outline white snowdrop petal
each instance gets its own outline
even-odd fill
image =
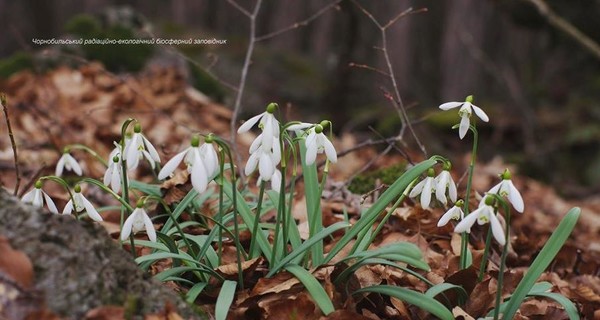
[[[447,203],[447,199],[445,195],[448,183],[448,176],[446,175],[447,171],[443,170],[436,178],[436,182],[435,191],[436,197],[442,204],[446,205]]]
[[[456,202],[457,200],[457,189],[456,185],[451,177],[450,177],[449,181],[448,190],[450,192],[448,192],[450,199],[452,202]]]
[[[206,170],[200,158],[199,154],[195,154],[195,160],[192,166],[192,170],[191,177],[192,185],[197,192],[200,193],[204,192],[207,188],[208,182],[206,174]]]
[[[480,213],[480,209],[478,209],[467,215],[464,219],[455,226],[454,232],[457,233],[461,233],[466,232],[470,233],[470,230],[473,225],[477,219]]]
[[[459,135],[460,139],[463,139],[466,135],[466,134],[469,129],[470,125],[470,121],[468,115],[464,114],[466,115],[461,116],[461,121],[459,127]]]
[[[113,169],[114,167],[111,162],[108,167],[106,171],[105,172],[103,179],[103,184],[107,186],[109,185],[111,180],[112,174]]]
[[[462,105],[464,103],[462,102],[446,102],[448,103],[444,103],[438,107],[442,110],[449,110],[457,107]]]
[[[245,171],[244,171],[246,176],[250,175],[256,168],[258,164],[259,158],[262,153],[262,151],[257,151],[257,152],[250,154],[250,155],[245,167]]]
[[[261,133],[254,139],[249,149],[249,154],[253,153],[262,145],[262,141],[263,133]]]
[[[127,218],[122,227],[120,237],[121,240],[124,241],[129,237],[132,231],[134,220],[137,213],[135,209],[134,212]]]
[[[306,161],[305,159],[306,165],[311,165],[315,163],[317,154],[317,150],[318,148],[316,142],[316,138],[310,139],[310,143],[308,138],[307,137],[306,144]]]
[[[116,164],[112,171],[111,182],[110,180],[111,189],[116,193],[118,193],[120,191],[121,183],[121,178],[120,171],[117,166]]]
[[[440,219],[437,224],[438,227],[441,227],[445,225],[454,217],[456,213],[455,212],[458,208],[455,206],[454,206],[445,213],[444,214]]]
[[[156,231],[151,220],[145,211],[143,211],[142,214],[144,224],[146,233],[147,233],[148,237],[152,242],[156,242]]]
[[[62,174],[64,169],[66,158],[64,153],[60,158],[57,164],[55,171],[55,175],[59,177],[63,175]]]
[[[337,162],[337,154],[335,149],[332,143],[325,137],[324,136],[323,143],[323,144],[326,156],[329,160],[330,162],[335,163]]]
[[[91,202],[84,197],[82,197],[83,206],[84,206],[87,213],[90,218],[98,222],[103,221],[102,217],[100,215],[91,203]]]
[[[41,189],[35,188],[34,193],[32,204],[35,207],[41,208],[43,205],[43,200],[42,193]]]
[[[263,128],[263,132],[262,143],[261,145],[264,151],[268,152],[271,150],[273,143],[274,135],[272,122],[273,122],[271,118],[270,117],[266,117],[264,118],[265,122]]]
[[[35,188],[31,190],[24,195],[21,200],[26,203],[32,203],[34,195],[36,188]]]
[[[188,148],[181,152],[176,155],[167,162],[161,170],[158,175],[158,180],[162,180],[170,176],[175,170],[187,155],[191,148],[192,147],[188,147]]]
[[[480,108],[474,105],[472,105],[473,109],[475,113],[481,120],[485,122],[489,122],[489,118],[487,114]]]
[[[58,210],[54,202],[53,201],[46,193],[42,192],[45,200],[50,212],[57,214],[58,214]]]
[[[73,172],[74,172],[79,176],[81,176],[83,172],[81,167],[77,160],[69,154],[65,154],[66,158],[65,164],[68,164]]]
[[[271,189],[277,192],[280,192],[282,177],[281,171],[277,170],[276,169],[271,179]]]
[[[420,202],[423,209],[428,209],[431,199],[433,178],[429,177],[424,180],[426,181],[422,191],[421,194]]]
[[[413,198],[415,197],[422,192],[423,188],[425,184],[425,180],[422,180],[414,186],[409,195],[409,197]]]
[[[509,192],[508,190],[508,199],[516,210],[521,213],[524,211],[524,202],[522,197],[520,193],[516,188],[512,182],[511,180],[507,180],[506,184],[508,185]]]
[[[263,180],[265,181],[269,181],[272,177],[275,169],[271,158],[268,154],[263,152],[260,156],[259,165],[259,173]]]
[[[65,206],[62,213],[65,214],[71,214],[73,210],[73,201],[71,200],[69,200]]]
[[[489,216],[491,230],[494,237],[499,244],[503,246],[506,242],[504,231],[499,221],[494,213],[491,213]]]
[[[142,134],[142,141],[143,139],[145,149],[149,152],[150,155],[152,160],[154,160],[154,162],[159,163],[161,162],[159,155],[157,151],[150,141],[144,136]]]
[[[264,114],[265,113],[261,113],[261,114],[255,116],[249,119],[244,123],[241,125],[237,132],[239,133],[243,133],[249,131],[261,118]]]
[[[272,158],[274,166],[278,165],[280,163],[281,159],[281,147],[280,142],[278,138],[275,138],[273,141],[273,147]]]

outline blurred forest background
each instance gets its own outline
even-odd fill
[[[497,154],[520,166],[521,172],[554,185],[566,196],[577,197],[589,196],[600,191],[600,59],[548,23],[535,7],[525,0],[457,0],[453,1],[405,0],[358,1],[383,24],[410,7],[428,11],[406,16],[387,30],[388,48],[402,98],[418,135],[431,153],[447,155],[457,160],[470,149],[469,143],[460,142],[450,127],[459,118],[454,114],[443,114],[437,108],[442,102],[461,101],[469,94],[475,95],[475,103],[489,113],[492,122],[480,125],[483,160],[489,160]],[[143,72],[152,66],[177,67],[195,87],[218,102],[232,107],[235,94],[226,84],[237,85],[248,44],[249,19],[227,1],[215,0],[142,1],[106,0],[16,1],[0,0],[0,85],[13,74],[25,69],[40,73],[63,64],[79,65],[83,60],[99,60],[114,73]],[[384,94],[393,90],[388,78],[356,64],[384,70],[380,30],[352,1],[282,0],[263,2],[256,20],[258,37],[243,101],[243,118],[262,109],[270,101],[292,106],[292,111],[308,121],[333,120],[336,131],[378,138],[368,127],[386,137],[397,134],[401,122]],[[228,40],[224,45],[39,46],[32,39],[94,38],[212,38]],[[547,4],[559,15],[596,42],[600,42],[600,0],[548,0]],[[309,24],[263,40],[259,38],[311,17],[331,3],[337,3]],[[239,0],[240,5],[250,12],[255,1]],[[407,142],[418,150],[406,134]],[[220,78],[215,80],[206,70]]]

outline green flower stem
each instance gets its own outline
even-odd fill
[[[222,224],[223,226],[224,206],[224,194],[223,187],[225,178],[224,173],[225,154],[222,148],[218,147],[220,148],[221,161],[220,159],[220,172],[219,179],[221,179],[221,184],[219,184],[219,210],[216,218],[219,222],[218,227],[218,257],[219,265],[221,264],[221,260],[223,249],[223,234],[222,236],[223,231]]]
[[[242,255],[244,256],[244,260],[248,260],[248,257],[244,251],[239,240],[239,227],[238,223],[237,200],[237,179],[235,171],[232,166],[231,175],[232,199],[233,210],[233,214],[234,232],[236,236],[234,240],[236,247],[237,262],[238,272],[238,282],[241,290],[244,290],[243,276],[242,269]],[[230,149],[226,142],[219,138],[220,137],[215,137],[215,142],[226,152],[229,159],[232,164],[234,160]]]
[[[500,305],[502,301],[502,289],[504,272],[506,265],[506,259],[508,251],[508,247],[510,242],[510,210],[507,205],[506,202],[502,201],[502,204],[504,208],[506,228],[505,241],[502,254],[501,256],[500,267],[497,282],[497,289],[495,303],[494,316],[494,320],[499,320]]]
[[[122,178],[121,176],[122,190],[122,197],[126,201],[120,201],[123,205],[121,210],[120,221],[120,227],[122,230],[125,219],[125,213],[131,214],[133,212],[133,208],[128,204],[129,197],[128,188],[127,167],[126,160],[122,158],[124,158],[125,143],[126,132],[129,124],[137,120],[132,118],[128,118],[123,124],[121,130],[120,157],[122,171],[121,169]],[[136,256],[134,244],[133,234],[131,234],[130,239],[132,255],[135,259]],[[112,190],[110,190],[113,194]]]
[[[488,228],[483,256],[482,255],[482,260],[480,266],[479,274],[478,278],[478,282],[481,282],[485,273],[486,268],[487,264],[487,260],[491,244],[492,236],[492,232],[491,228]]]
[[[473,145],[470,164],[469,166],[468,173],[466,192],[463,211],[465,216],[469,215],[469,201],[471,190],[472,185],[472,181],[478,147],[478,132],[475,127],[471,124],[470,129],[473,133]],[[461,244],[460,265],[460,269],[465,269],[469,266],[467,264],[468,262],[467,257],[469,234],[465,232],[461,234]]]
[[[256,210],[255,218],[253,227],[252,232],[253,238],[252,236],[249,252],[251,258],[255,257],[258,253],[256,246],[257,237],[253,236],[259,232],[258,230],[259,228],[261,212],[263,199],[264,195],[265,185],[265,181],[261,181],[257,205]]]
[[[68,145],[64,148],[75,149],[79,149],[84,151],[90,154],[91,155],[100,162],[106,167],[108,167],[108,164],[97,152],[90,148],[82,144],[70,144],[72,145]]]

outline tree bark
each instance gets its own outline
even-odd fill
[[[51,214],[24,204],[0,187],[0,236],[5,237],[14,249],[23,252],[31,261],[34,272],[33,287],[22,292],[39,292],[45,301],[47,308],[57,315],[69,319],[82,319],[88,311],[101,306],[124,306],[125,313],[141,319],[143,315],[160,313],[169,305],[175,307],[177,313],[187,319],[201,318],[194,314],[190,307],[170,289],[155,280],[138,268],[130,255],[119,247],[108,235],[105,229],[96,223],[76,220],[70,215]]]

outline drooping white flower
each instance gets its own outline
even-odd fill
[[[428,171],[428,176],[423,180],[418,183],[410,192],[409,197],[413,198],[421,194],[420,201],[421,207],[424,209],[428,209],[431,201],[432,194],[435,190],[436,185],[434,177],[435,172],[432,167]]]
[[[106,171],[103,178],[103,182],[105,186],[110,186],[112,190],[116,193],[120,192],[121,184],[121,178],[122,168],[121,163],[119,159],[119,155],[116,155],[111,158]]]
[[[303,131],[308,131],[310,130],[305,130],[315,126],[315,124],[311,123],[300,122],[298,123],[287,126],[286,130],[295,132],[297,136],[300,136],[301,135]]]
[[[473,98],[472,94],[466,98],[465,102],[450,102],[444,103],[438,107],[443,110],[449,110],[460,106],[459,113],[461,120],[459,127],[459,135],[460,139],[463,139],[467,132],[470,126],[470,118],[473,111],[482,121],[487,122],[489,121],[489,118],[485,112],[480,108],[472,104]]]
[[[91,202],[84,197],[81,193],[81,188],[78,184],[74,188],[74,192],[71,200],[68,201],[62,213],[65,214],[71,214],[74,208],[76,212],[81,212],[85,210],[91,219],[99,222],[100,221],[104,221],[98,212],[91,203]]]
[[[522,197],[520,193],[516,188],[513,183],[511,179],[511,174],[507,168],[501,175],[502,181],[490,189],[487,193],[495,193],[507,198],[516,210],[521,213],[524,211],[524,202]]]
[[[462,209],[462,207],[464,203],[461,199],[455,203],[453,207],[451,208],[443,215],[442,216],[438,222],[437,227],[441,227],[445,225],[451,220],[462,220],[464,217],[464,213]]]
[[[276,168],[270,180],[270,186],[271,190],[273,190],[277,192],[280,192],[281,187],[282,175],[281,171],[277,169]],[[260,186],[262,182],[262,178],[260,175],[257,181],[257,186]]]
[[[279,121],[275,118],[273,114],[277,107],[277,103],[270,103],[267,107],[266,111],[258,115],[253,117],[248,120],[238,129],[238,133],[243,133],[248,131],[260,120],[259,126],[262,130],[262,134],[260,137],[260,144],[265,150],[270,149],[273,144],[273,139],[278,138],[280,134],[279,127]]]
[[[335,163],[337,162],[337,153],[332,143],[323,132],[323,125],[318,124],[312,129],[311,129],[305,141],[306,151],[306,158],[305,160],[307,165],[312,165],[316,160],[317,153],[321,153],[325,152],[327,158],[330,162]]]
[[[80,165],[75,158],[70,155],[68,148],[66,148],[63,154],[57,163],[55,171],[55,175],[60,177],[65,169],[68,171],[72,171],[79,176],[83,175],[82,174],[82,169]]]
[[[153,225],[151,220],[146,212],[143,207],[138,206],[126,220],[123,225],[120,236],[120,239],[123,241],[129,237],[132,232],[134,233],[145,230],[151,242],[156,242],[156,232]]]
[[[454,232],[459,233],[465,232],[470,233],[471,226],[477,221],[479,225],[482,225],[489,222],[492,233],[494,238],[500,245],[504,245],[506,242],[504,231],[496,215],[492,206],[494,199],[488,196],[480,205],[479,208],[469,214],[460,222],[455,227]]]
[[[277,165],[280,159],[273,151],[266,151],[262,148],[259,148],[252,153],[251,153],[245,167],[245,174],[250,175],[258,166],[260,178],[265,181],[270,181],[273,175],[277,169]]]
[[[35,184],[34,189],[31,190],[24,195],[21,200],[26,203],[31,203],[34,207],[43,208],[44,199],[46,203],[50,212],[54,213],[58,213],[58,209],[52,199],[42,189],[42,182],[38,180]]]
[[[209,135],[206,139],[205,144],[199,147],[199,136],[192,137],[191,146],[179,153],[166,163],[158,175],[158,180],[163,180],[172,174],[182,161],[184,161],[190,174],[193,187],[200,193],[205,191],[209,183],[217,174],[219,170],[219,163],[217,154],[212,144],[213,138]]]
[[[141,132],[141,126],[137,122],[134,127],[134,132],[132,136],[130,141],[126,144],[123,156],[123,160],[127,161],[127,166],[130,171],[137,168],[140,159],[145,158],[148,160],[152,168],[154,169],[156,163],[160,163],[160,158],[158,153],[154,147],[150,142]]]
[[[435,191],[436,197],[439,201],[445,205],[447,204],[446,191],[448,189],[448,195],[452,202],[456,202],[457,198],[457,190],[456,185],[449,171],[450,168],[445,167],[435,179]]]

